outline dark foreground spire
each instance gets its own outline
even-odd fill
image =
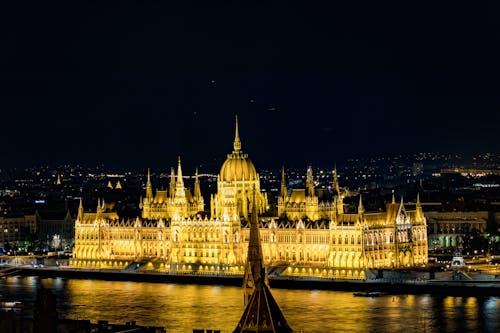
[[[267,275],[263,263],[258,224],[258,213],[254,199],[252,214],[250,221],[250,239],[248,247],[247,268],[243,288],[247,291],[254,289],[249,298],[245,295],[245,303],[246,307],[234,333],[253,332],[292,332],[282,312],[272,294],[267,283]]]

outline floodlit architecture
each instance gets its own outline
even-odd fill
[[[344,209],[343,200],[347,194],[346,190],[341,191],[338,180],[336,167],[333,172],[333,187],[335,196],[332,196],[330,191],[320,190],[315,189],[314,184],[312,166],[309,166],[306,173],[306,189],[292,189],[289,196],[287,190],[284,167],[282,170],[281,190],[278,200],[278,215],[292,221],[304,218],[314,221],[322,219],[330,219],[337,214],[344,214]]]
[[[177,175],[172,170],[169,189],[153,191],[149,170],[144,197],[140,200],[141,216],[130,220],[122,220],[115,214],[105,211],[102,202],[98,205],[96,213],[85,213],[82,204],[75,225],[75,245],[71,262],[72,266],[150,270],[172,272],[218,272],[243,274],[250,235],[249,215],[253,206],[259,213],[268,210],[267,195],[260,191],[260,180],[254,164],[243,151],[236,121],[233,151],[222,165],[217,181],[217,193],[211,195],[210,216],[202,213],[205,205],[196,175],[192,194],[184,185],[180,158],[177,167]],[[394,268],[427,263],[427,241],[426,222],[418,197],[415,209],[408,210],[402,199],[398,202],[393,198],[384,212],[366,212],[360,196],[357,213],[345,213],[343,200],[346,193],[340,187],[334,170],[334,189],[329,196],[323,195],[314,188],[312,168],[308,168],[306,189],[294,189],[288,193],[284,171],[282,175],[281,193],[278,203],[278,217],[259,219],[262,257],[266,266],[273,266],[273,274],[296,276],[318,276],[342,279],[365,279],[365,270],[372,268]]]

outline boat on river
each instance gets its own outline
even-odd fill
[[[387,295],[387,292],[375,291],[358,291],[360,292],[355,292],[354,291],[353,296],[362,297],[378,297],[382,296]]]

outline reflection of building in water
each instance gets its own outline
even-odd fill
[[[85,267],[116,268],[135,270],[224,272],[243,273],[250,230],[248,222],[249,208],[255,204],[260,213],[268,208],[267,195],[261,192],[259,176],[247,154],[242,153],[238,128],[236,124],[233,153],[229,154],[221,169],[218,179],[217,193],[211,196],[210,209],[211,217],[202,216],[204,203],[196,179],[193,193],[185,188],[180,160],[177,169],[177,175],[172,174],[169,190],[157,190],[155,195],[148,175],[145,197],[141,200],[142,216],[132,220],[120,220],[117,216],[105,211],[103,204],[99,203],[95,214],[85,213],[81,204],[75,227],[75,245],[71,265]],[[385,212],[366,213],[360,197],[357,213],[345,213],[343,207],[344,191],[340,190],[334,173],[334,191],[329,195],[325,195],[316,190],[312,181],[312,169],[308,168],[306,189],[287,191],[284,172],[281,195],[278,202],[279,217],[261,219],[260,226],[263,259],[267,265],[277,266],[272,274],[326,276],[336,278],[364,278],[364,268],[399,267],[427,262],[426,222],[418,199],[415,210],[407,210],[402,201],[388,203]]]

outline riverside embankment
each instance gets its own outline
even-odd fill
[[[461,296],[472,296],[481,295],[500,296],[500,279],[495,276],[476,276],[480,279],[474,279],[467,275],[467,280],[461,275],[451,272],[442,273],[435,279],[410,279],[413,275],[408,272],[386,271],[380,270],[375,274],[371,274],[374,278],[363,280],[343,280],[324,278],[300,277],[288,277],[270,276],[269,281],[271,288],[332,290],[347,291],[372,290],[382,291],[395,294],[435,294]],[[52,278],[57,277],[76,279],[89,279],[115,281],[129,281],[186,284],[213,285],[241,286],[243,277],[239,275],[219,274],[203,274],[199,273],[191,274],[144,272],[124,272],[119,270],[79,269],[58,266],[38,268],[28,267],[11,267],[11,274],[23,276],[36,276]],[[419,276],[423,275],[420,271]]]

